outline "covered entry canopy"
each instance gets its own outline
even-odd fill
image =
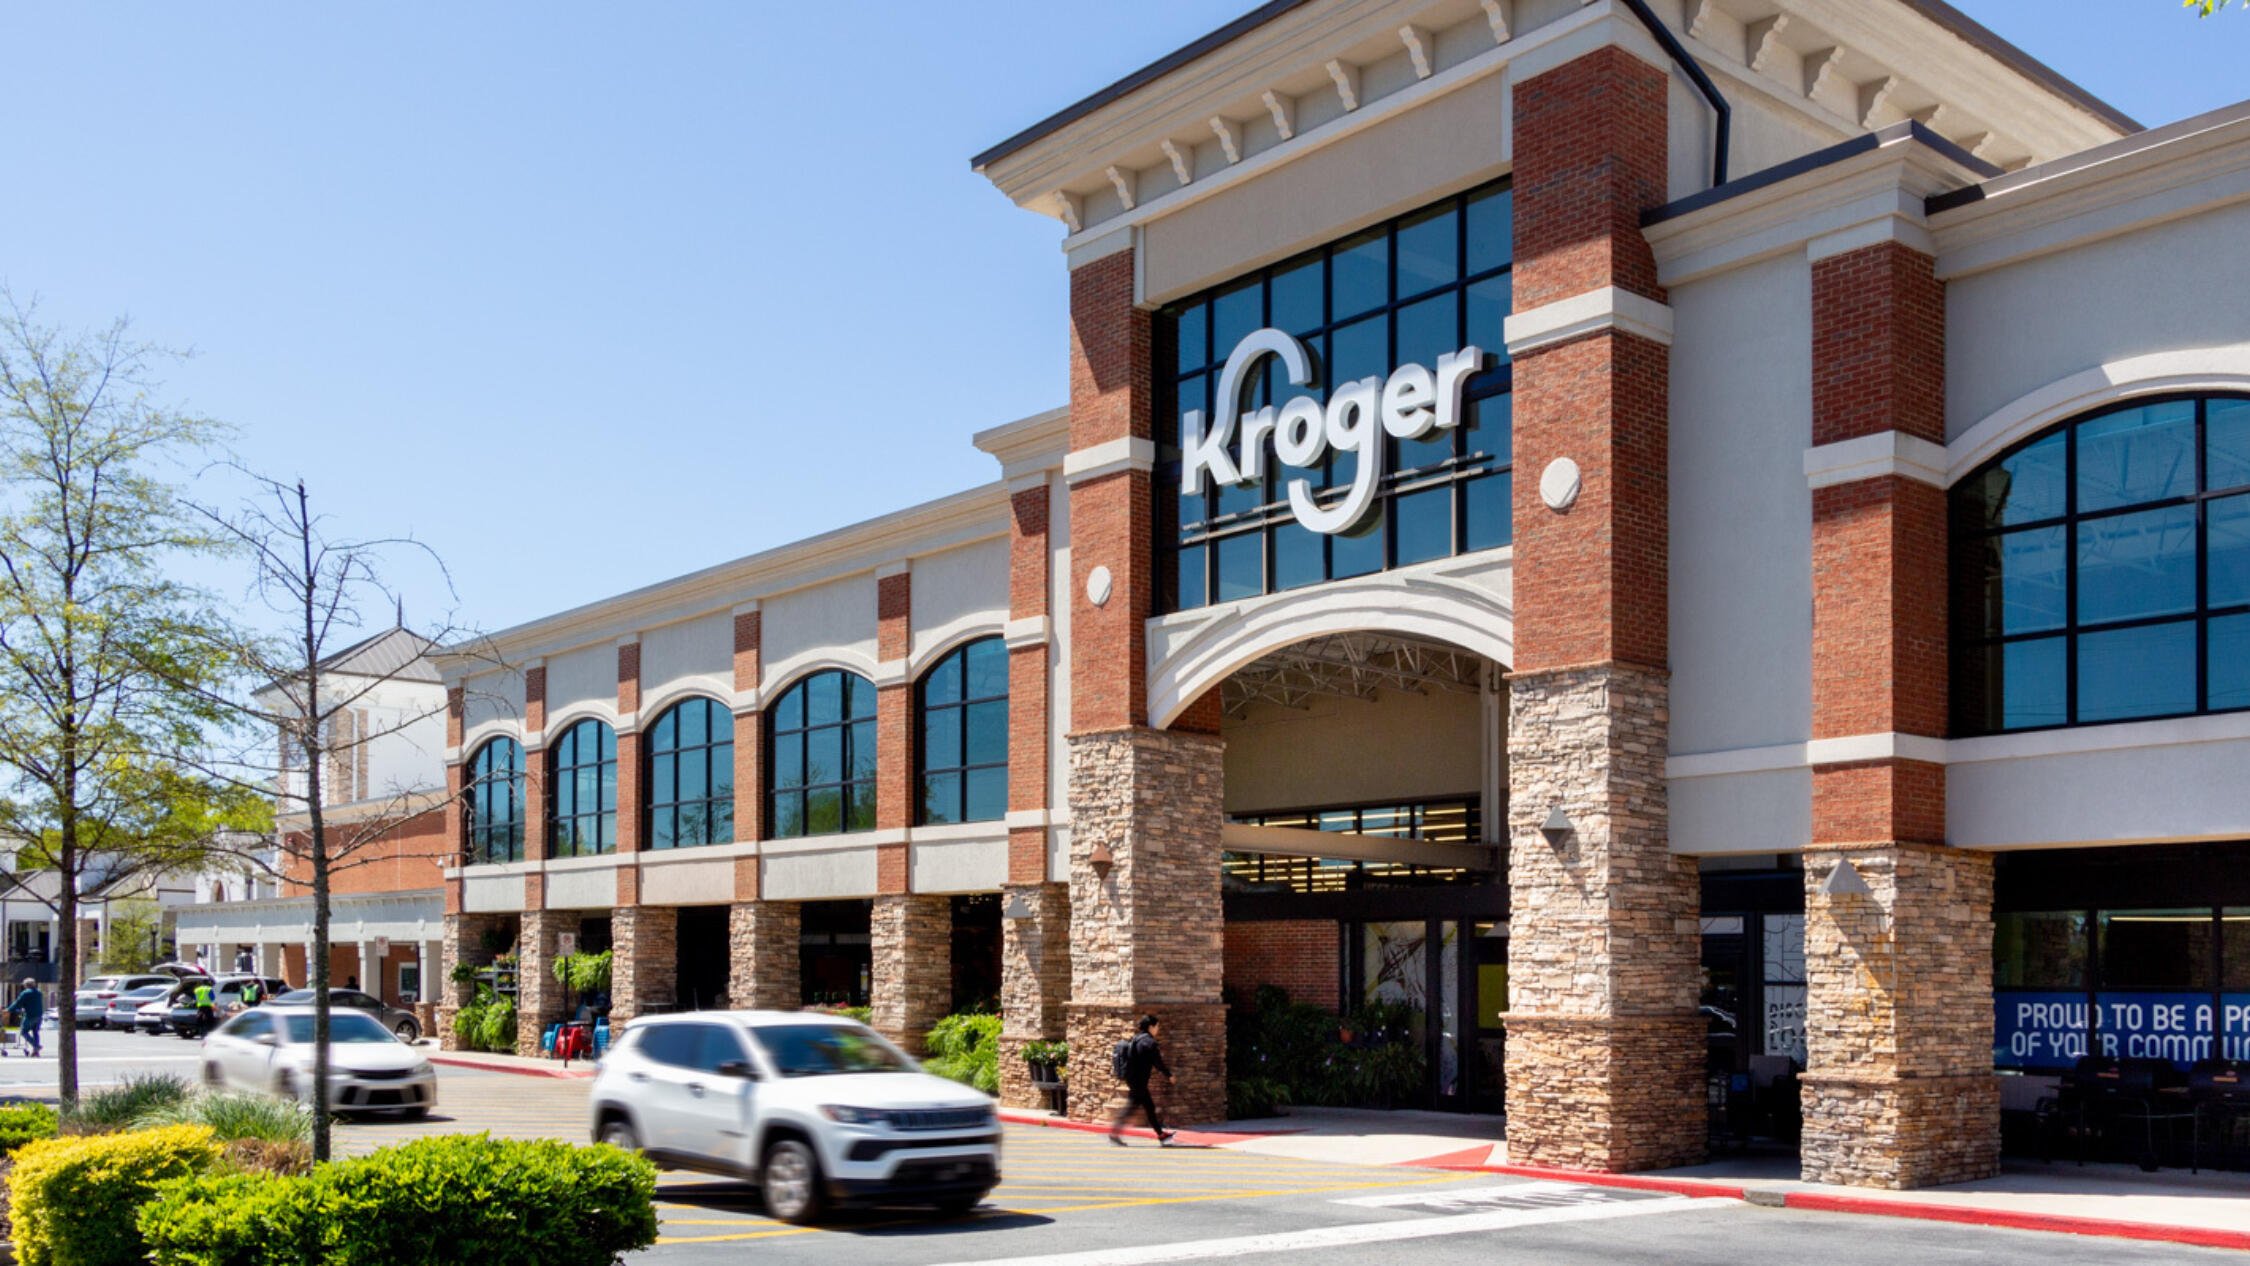
[[[178,906],[175,939],[181,944],[302,944],[312,941],[313,900],[302,897]],[[443,930],[444,906],[442,890],[373,894],[339,894],[331,897],[331,941],[363,943],[383,938],[402,943],[437,941]]]

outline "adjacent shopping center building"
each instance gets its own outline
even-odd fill
[[[1279,0],[978,155],[973,165],[1017,205],[1056,219],[1070,276],[1068,405],[974,435],[998,478],[954,496],[509,629],[447,661],[447,757],[462,863],[444,875],[446,967],[517,948],[527,1044],[563,1005],[543,966],[562,941],[613,949],[615,1018],[676,1006],[868,1002],[880,1028],[910,1042],[957,1005],[998,997],[1008,1100],[1028,1103],[1021,1044],[1066,1036],[1081,1054],[1071,1111],[1102,1111],[1101,1051],[1144,1010],[1161,1014],[1182,1116],[1222,1115],[1226,1005],[1265,983],[1342,1010],[1378,997],[1415,1007],[1430,1106],[1504,1111],[1514,1159],[1619,1170],[1687,1163],[1703,1154],[1710,1067],[1799,1076],[1807,1178],[1914,1186],[1992,1173],[2003,1115],[2086,1049],[2187,1059],[2250,1054],[2250,330],[2250,105],[2147,131],[1935,0]]]

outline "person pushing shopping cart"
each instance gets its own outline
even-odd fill
[[[42,1054],[41,1033],[44,1011],[44,998],[30,977],[22,981],[22,990],[7,1011],[10,1019],[20,1019],[20,1039],[30,1055],[37,1057]]]

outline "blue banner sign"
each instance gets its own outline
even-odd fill
[[[1995,1065],[2001,1068],[2068,1069],[2083,1055],[2165,1059],[2183,1068],[2216,1053],[2228,1059],[2250,1060],[2250,992],[2221,995],[2216,1016],[2210,992],[2157,991],[2101,992],[2091,999],[2083,992],[2006,991],[1995,994]]]
[[[1995,1063],[1998,1067],[2036,1069],[2068,1069],[2091,1050],[2089,1044],[2092,1010],[2085,992],[2008,991],[1995,994]]]

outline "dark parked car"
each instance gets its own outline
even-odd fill
[[[111,1002],[123,993],[147,987],[175,983],[172,976],[156,973],[134,973],[97,976],[83,981],[75,992],[76,1010],[76,1025],[81,1028],[102,1028],[108,1024],[107,1013]],[[131,1027],[129,1019],[125,1027]]]
[[[255,979],[260,983],[265,1000],[274,1000],[289,990],[289,983],[279,978],[264,978],[247,975],[229,975],[218,978],[214,985],[214,1019],[222,1021],[243,1009],[241,993],[244,986]],[[164,1028],[184,1038],[200,1038],[203,1034],[194,998],[197,981],[189,981],[174,995]]]
[[[330,1006],[369,1013],[401,1041],[410,1044],[419,1040],[421,1033],[419,1021],[411,1011],[390,1005],[361,990],[339,987],[330,989]],[[315,999],[315,992],[308,988],[277,996],[272,1000],[283,1004],[310,1007]]]

